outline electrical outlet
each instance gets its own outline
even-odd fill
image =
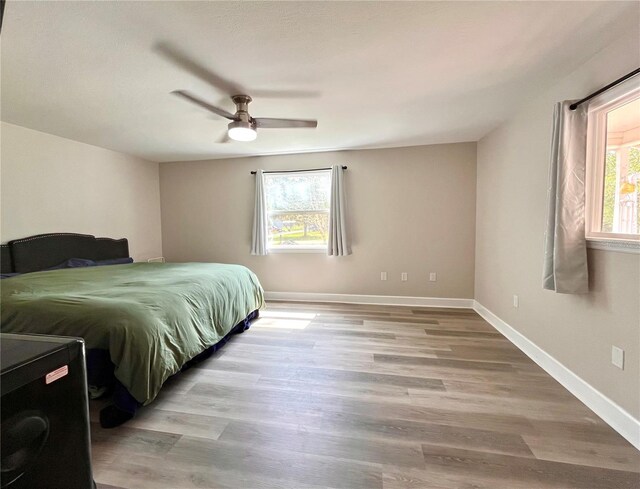
[[[431,272],[429,275],[429,281],[434,282],[437,280],[437,276],[436,272]]]
[[[402,272],[401,275],[401,281],[406,281],[408,280],[408,276],[407,272]]]
[[[380,279],[382,281],[386,281],[387,279],[387,272],[381,272]]]
[[[513,295],[513,306],[514,308],[518,308],[519,306],[519,296],[517,295]]]
[[[624,369],[624,350],[618,347],[614,346],[612,346],[612,357],[611,361],[613,365],[621,369]]]

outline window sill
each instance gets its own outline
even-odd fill
[[[308,253],[315,254],[326,254],[327,250],[326,246],[316,247],[299,247],[288,247],[268,248],[268,254],[298,253],[302,253],[304,254]]]
[[[587,238],[587,247],[592,249],[635,254],[640,254],[640,241],[620,240],[616,239],[596,238]]]

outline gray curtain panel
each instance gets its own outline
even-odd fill
[[[559,293],[576,294],[588,292],[587,253],[585,235],[585,176],[586,154],[587,110],[583,104],[573,111],[569,107],[573,101],[566,101],[555,104],[548,192],[548,208],[545,238],[543,288]]]
[[[262,170],[257,170],[255,177],[255,200],[251,252],[252,255],[267,255],[267,227],[266,202],[264,188],[264,179]]]
[[[332,165],[331,196],[329,222],[329,231],[327,253],[334,256],[343,256],[352,254],[348,233],[346,214],[346,204],[344,182],[344,171],[341,165]]]

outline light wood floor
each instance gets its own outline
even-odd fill
[[[92,405],[92,445],[95,478],[100,489],[126,488],[339,489],[413,489],[476,488],[499,489],[574,488],[640,488],[640,453],[472,311],[352,305],[271,303],[250,330],[236,337],[214,357],[170,380],[157,400],[122,427],[103,431],[96,422],[100,404]]]

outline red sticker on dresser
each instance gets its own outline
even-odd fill
[[[45,380],[47,385],[67,375],[68,373],[68,367],[69,366],[65,365],[64,366],[57,369],[47,374]]]

